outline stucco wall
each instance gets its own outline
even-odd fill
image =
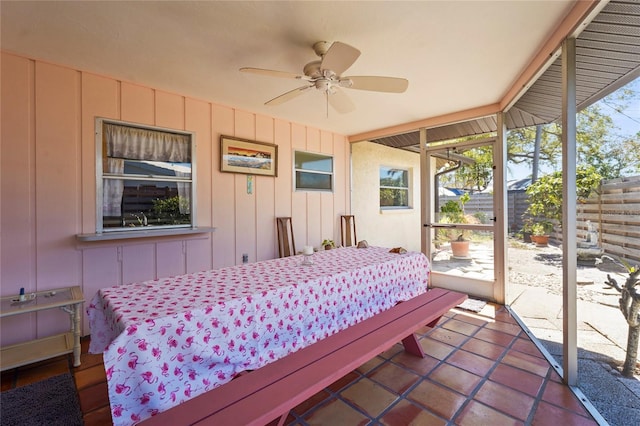
[[[420,159],[419,154],[367,142],[352,143],[352,211],[356,218],[358,240],[366,240],[371,245],[389,247],[403,247],[409,250],[420,251],[421,247],[420,200]],[[410,209],[381,210],[379,202],[379,170],[381,166],[386,166],[410,169]]]
[[[319,246],[323,238],[339,239],[339,215],[349,213],[349,148],[346,138],[342,135],[148,87],[3,52],[1,66],[0,216],[0,291],[3,296],[18,294],[20,286],[31,292],[75,285],[82,287],[87,305],[99,288],[242,263],[242,253],[248,253],[250,262],[277,257],[275,216],[292,216],[297,247],[308,245]],[[197,148],[197,226],[217,227],[212,234],[89,243],[76,241],[76,233],[95,233],[95,156],[94,121],[96,116],[195,132]],[[252,195],[247,193],[246,175],[219,172],[219,138],[221,134],[278,144],[278,177],[256,176]],[[292,154],[297,149],[334,155],[335,189],[334,193],[294,192],[292,188]],[[4,345],[68,329],[68,317],[58,311],[6,318],[1,321],[1,343]],[[90,333],[85,319],[84,334]]]

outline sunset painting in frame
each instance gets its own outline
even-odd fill
[[[221,138],[221,159],[220,168],[221,172],[227,172],[269,176],[277,176],[277,145],[236,138],[222,135]]]

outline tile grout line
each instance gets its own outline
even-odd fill
[[[504,346],[501,354],[493,361],[493,365],[481,379],[474,389],[470,392],[469,396],[465,395],[466,399],[465,400],[454,414],[450,420],[452,424],[455,424],[455,420],[460,416],[466,407],[467,407],[477,394],[482,386],[489,380],[489,377],[502,362],[502,361],[510,349],[511,350],[517,340],[520,333],[514,337],[508,346]],[[487,321],[472,334],[467,341],[472,338],[483,329],[499,332],[506,334],[509,334],[501,331],[490,329],[485,326],[490,323]],[[488,407],[515,420],[521,421],[510,414],[506,413],[492,406]],[[479,340],[487,342],[485,340],[478,338]],[[464,351],[460,346],[456,350],[460,349]]]

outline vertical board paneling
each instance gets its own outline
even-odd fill
[[[83,311],[83,335],[90,334],[88,319],[86,313],[86,308],[99,289],[113,286],[121,284],[120,268],[120,264],[118,260],[118,251],[117,247],[99,247],[97,248],[84,248],[82,252],[83,264],[82,272],[83,292],[86,302]]]
[[[296,248],[300,249],[306,244],[307,238],[307,218],[306,214],[307,208],[307,191],[296,191],[294,186],[292,190],[292,212],[291,214],[294,233],[296,240]],[[295,161],[293,151],[299,150],[302,151],[307,151],[306,140],[306,127],[296,124],[291,124],[292,161]]]
[[[235,187],[235,205],[236,227],[235,240],[236,244],[235,249],[235,264],[241,263],[243,254],[248,254],[250,260],[253,261],[257,258],[256,249],[256,207],[255,184],[253,194],[247,194],[247,177],[250,175],[236,174],[234,183]],[[239,137],[248,139],[255,140],[255,115],[244,111],[235,110],[235,125],[234,134]]]
[[[334,210],[334,198],[335,188],[334,191],[330,193],[325,192],[321,193],[320,208],[321,213],[320,233],[323,239],[327,238],[332,239],[338,244],[340,240],[339,235],[339,222],[337,222],[337,215]],[[334,156],[333,135],[332,133],[325,131],[321,131],[320,136],[320,152],[334,157],[334,169],[337,167],[338,163]],[[334,187],[338,184],[334,179]],[[317,242],[318,246],[322,240]]]
[[[4,295],[16,293],[21,286],[30,291],[80,284],[88,302],[100,288],[239,263],[243,252],[249,252],[251,261],[275,257],[277,252],[274,216],[292,216],[298,248],[308,243],[318,246],[321,238],[328,237],[335,214],[345,203],[344,177],[348,169],[346,141],[343,136],[203,101],[197,101],[143,86],[2,53],[1,98],[0,190],[0,292]],[[164,127],[189,130],[196,132],[197,226],[216,226],[214,234],[181,238],[155,238],[96,243],[78,243],[75,234],[95,232],[95,116]],[[246,175],[219,172],[219,138],[222,134],[278,144],[278,177],[255,177],[253,194],[246,194]],[[333,195],[293,191],[293,149],[334,154],[336,169],[336,189]],[[64,330],[69,326],[65,313],[55,311],[48,314],[36,314],[17,319],[3,319],[1,341],[4,345]],[[85,317],[83,332],[90,333]]]
[[[290,123],[280,120],[275,120],[274,127],[274,141],[278,146],[278,174],[275,180],[275,192],[274,196],[275,202],[275,217],[291,216],[291,202],[293,187],[293,175],[292,158],[293,152],[291,144],[291,127]],[[275,222],[273,226],[275,230]]]
[[[154,90],[140,86],[123,82],[120,86],[121,88],[121,120],[143,124],[155,125],[155,97]],[[135,282],[141,277],[144,279],[151,279],[156,278],[156,272],[154,262],[154,257],[148,258],[149,254],[153,255],[155,252],[155,243],[142,243],[136,244],[135,249],[128,247],[123,247],[122,273],[124,283]],[[140,264],[140,270],[136,272],[135,267]]]
[[[2,120],[0,147],[0,185],[3,201],[0,205],[0,229],[2,237],[0,241],[0,286],[3,295],[16,294],[22,286],[28,291],[35,290],[32,262],[34,258],[33,247],[34,230],[33,226],[34,216],[34,201],[32,197],[34,185],[33,176],[34,164],[33,101],[33,62],[13,55],[2,54],[1,106]]]
[[[334,193],[334,210],[335,216],[351,213],[350,204],[350,193],[351,189],[350,176],[350,145],[344,136],[334,135],[334,162],[335,166],[334,175],[335,182]],[[377,175],[374,179],[378,180]]]
[[[156,90],[155,93],[155,125],[168,128],[184,130],[185,126],[185,99],[181,96]]]
[[[155,95],[152,89],[124,82],[121,82],[121,119],[125,121],[151,125],[155,124],[155,118],[154,101]]]
[[[80,74],[75,70],[38,62],[35,69],[35,80],[36,148],[35,152],[36,236],[36,288],[42,290],[80,284],[80,254],[75,248],[74,236],[80,229],[81,222],[78,209],[81,186],[79,181],[81,158],[79,149],[80,131]],[[51,315],[47,312],[38,314],[38,334],[68,329],[68,321],[59,322],[58,315]]]
[[[119,118],[119,83],[115,80],[83,72],[82,77],[82,193],[82,233],[95,232],[96,205],[95,132],[95,117]],[[85,248],[82,252],[82,289],[87,304],[96,292],[101,288],[120,284],[121,273],[120,264],[117,260],[117,251],[115,247],[103,247],[93,249]],[[84,335],[90,333],[85,309],[84,313],[83,328]]]
[[[185,102],[185,129],[195,132],[196,148],[196,169],[195,173],[198,197],[197,202],[197,226],[212,226],[212,171],[216,164],[212,160],[211,113],[211,107],[208,103],[187,98]],[[205,239],[187,240],[187,272],[206,270],[212,268],[212,238],[208,234]]]
[[[291,216],[292,202],[292,159],[291,136],[291,123],[280,120],[275,120],[274,127],[274,141],[278,146],[278,175],[274,181],[274,200],[275,217],[286,217]],[[277,243],[275,240],[273,244],[274,257],[278,256]],[[275,219],[270,225],[277,238]]]
[[[121,246],[122,270],[122,280],[123,284],[154,279],[157,278],[156,273],[156,266],[155,262],[156,254],[155,246],[152,244],[135,244],[129,245]]]
[[[307,127],[306,130],[306,150],[317,153],[321,151],[321,142],[320,133],[319,129]]]
[[[234,111],[229,108],[213,105],[212,112],[212,122],[213,158],[217,161],[213,170],[212,202],[213,206],[213,225],[216,229],[212,236],[214,240],[213,267],[218,268],[235,264],[235,232],[236,226],[234,210],[234,174],[228,173],[221,173],[219,168],[220,162],[220,135],[233,135],[234,127]]]
[[[277,257],[277,252],[274,248],[274,244],[277,238],[274,224],[275,218],[275,201],[273,196],[275,189],[275,177],[256,176],[255,189],[256,204],[257,208],[256,213],[256,260],[265,260]],[[258,115],[256,118],[256,139],[263,142],[274,143],[274,120],[269,117]]]
[[[306,214],[307,220],[307,240],[305,245],[310,245],[315,247],[319,247],[323,239],[321,232],[322,215],[321,204],[321,192],[309,192],[307,200],[307,210]]]
[[[314,192],[307,192],[307,210],[306,214],[307,230],[307,240],[305,244],[319,247],[323,238],[321,232],[322,221],[321,198],[321,192]],[[321,141],[320,138],[320,132],[318,129],[306,127],[306,146],[307,151],[318,153],[320,152]]]
[[[35,214],[34,181],[35,166],[34,161],[35,138],[34,131],[34,63],[29,60],[8,54],[2,53],[0,89],[1,90],[0,109],[1,134],[0,141],[0,193],[2,197],[0,204],[0,280],[0,291],[3,296],[18,294],[20,288],[24,287],[28,291],[35,291],[35,237],[34,218]],[[15,343],[35,334],[35,315],[22,315],[24,316],[3,319],[0,323],[0,344],[5,345]]]
[[[212,240],[208,234],[205,238],[192,239],[186,240],[186,273],[208,270],[212,269]]]
[[[95,232],[96,226],[95,220],[96,216],[96,180],[95,157],[95,118],[100,117],[117,119],[119,115],[119,86],[117,81],[87,73],[82,73],[82,143],[81,147],[82,157],[82,233]]]
[[[155,126],[177,129],[184,129],[185,124],[184,97],[156,90],[155,93]],[[182,242],[170,241],[158,241],[156,244],[156,277],[166,277],[185,273],[186,261],[185,262],[186,252]]]
[[[186,273],[185,248],[182,241],[164,241],[156,245],[156,278],[178,275]]]

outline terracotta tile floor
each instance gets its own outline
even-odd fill
[[[457,310],[450,311],[434,329],[426,328],[420,329],[421,343],[428,357],[421,359],[407,355],[399,344],[386,351],[295,408],[289,414],[286,424],[295,425],[512,425],[597,425],[594,420],[543,357],[505,308],[489,305],[479,315]],[[101,355],[87,355],[88,339],[83,339],[82,366],[71,368],[71,356],[65,356],[2,373],[2,391],[20,386],[71,370],[74,375],[86,426],[111,424],[105,374]]]

